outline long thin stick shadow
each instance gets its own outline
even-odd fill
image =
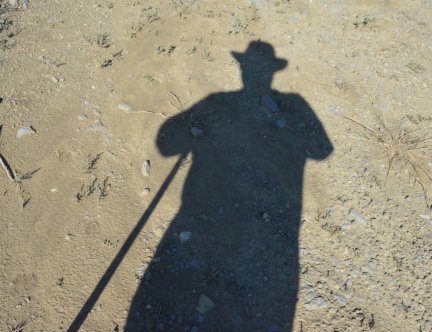
[[[182,154],[157,193],[147,209],[128,237],[96,286],[68,329],[67,332],[74,332],[79,330],[102,293],[129,250],[133,243],[136,239],[149,218],[158,204],[160,200],[176,174],[183,160],[187,156]]]

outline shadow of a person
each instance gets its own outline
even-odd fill
[[[276,58],[271,44],[253,40],[245,53],[231,52],[240,64],[244,87],[238,91],[218,93],[210,95],[184,112],[171,118],[162,125],[157,140],[158,147],[163,156],[192,154],[192,162],[183,190],[181,208],[162,239],[155,255],[158,259],[149,266],[133,299],[126,324],[125,331],[145,331],[162,329],[166,331],[291,331],[297,297],[299,267],[298,258],[298,237],[302,203],[302,186],[305,162],[309,158],[321,160],[329,156],[333,148],[320,122],[308,104],[300,95],[281,93],[271,88],[273,73],[288,66],[286,60]]]

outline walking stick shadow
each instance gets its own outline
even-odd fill
[[[78,331],[84,322],[114,274],[143,228],[150,217],[169,186],[181,165],[182,160],[187,156],[181,155],[177,162],[173,168],[143,215],[129,235],[116,256],[111,263],[87,300],[80,310],[68,329],[69,332],[73,332]]]
[[[302,203],[303,172],[307,159],[324,160],[333,149],[321,123],[305,100],[298,94],[285,94],[270,88],[274,73],[286,67],[289,62],[275,57],[273,46],[265,42],[253,41],[245,53],[232,53],[241,66],[243,85],[242,90],[212,94],[162,125],[157,140],[158,149],[165,156],[192,154],[192,163],[182,192],[182,205],[160,243],[153,262],[148,268],[131,303],[125,331],[147,331],[161,329],[172,331],[186,331],[190,329],[208,331],[291,331],[297,297],[299,268],[298,257],[298,237]]]
[[[152,263],[148,268],[131,303],[125,331],[149,331],[153,330],[182,331],[194,330],[213,331],[290,331],[292,326],[297,298],[299,268],[298,257],[298,238],[302,204],[303,173],[307,159],[323,160],[334,150],[321,123],[305,100],[298,94],[285,94],[271,88],[274,73],[286,67],[289,62],[275,57],[273,46],[265,42],[253,41],[245,53],[231,53],[240,64],[244,86],[241,90],[210,95],[187,110],[165,122],[161,127],[157,140],[158,147],[163,156],[181,155],[173,169],[70,326],[68,331],[78,331],[170,184],[185,157],[191,153],[193,160],[182,192],[182,205],[160,243]]]

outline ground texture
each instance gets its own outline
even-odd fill
[[[138,0],[111,1],[28,1],[0,0],[0,150],[3,165],[0,169],[0,331],[65,331],[81,311],[81,331],[352,331],[432,331],[432,218],[430,200],[432,156],[430,150],[432,63],[432,5],[430,1],[342,1],[271,0],[239,1],[150,1]],[[144,213],[145,223],[93,305],[84,305]],[[246,54],[251,45],[289,63],[275,74],[268,90],[269,63],[252,58],[241,64],[231,52]],[[160,197],[156,194],[174,167],[175,175]],[[294,113],[307,109],[309,116]]]

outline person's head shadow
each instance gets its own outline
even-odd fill
[[[236,52],[232,51],[231,54],[236,59],[240,66],[243,85],[243,89],[248,90],[260,90],[256,92],[265,93],[267,90],[267,94],[271,89],[271,84],[275,73],[284,69],[288,66],[288,61],[284,59],[278,58],[275,56],[275,52],[273,47],[270,43],[259,41],[252,41],[244,53]]]
[[[297,298],[299,269],[298,256],[298,236],[301,216],[304,167],[307,159],[322,160],[331,154],[332,146],[321,123],[307,102],[299,94],[278,92],[270,87],[274,73],[287,67],[288,61],[276,57],[272,44],[254,40],[245,53],[232,52],[242,71],[243,90],[211,94],[180,114],[169,119],[161,126],[156,142],[162,156],[180,155],[187,170],[179,173],[186,178],[183,189],[182,204],[161,240],[154,259],[143,276],[131,305],[125,331],[144,331],[161,328],[168,331],[289,331],[292,327]]]

